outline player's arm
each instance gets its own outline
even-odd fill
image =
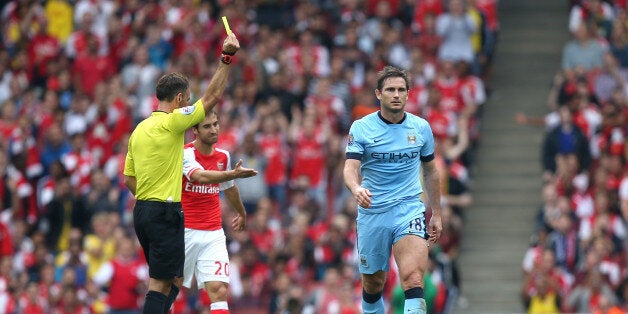
[[[251,177],[257,175],[257,171],[253,169],[242,167],[242,160],[239,160],[236,164],[235,169],[231,170],[224,171],[208,170],[199,170],[195,171],[190,175],[190,179],[193,181],[204,184],[213,184],[220,183],[240,178],[246,178]]]
[[[137,181],[135,176],[130,176],[124,175],[124,182],[125,186],[129,189],[132,194],[135,195],[136,193],[136,191]]]
[[[230,71],[230,66],[225,58],[230,58],[237,52],[240,47],[235,34],[230,33],[225,39],[222,46],[223,52],[223,56],[219,62],[216,71],[206,89],[201,99],[205,112],[210,112],[220,100],[226,87],[227,83],[228,75]]]
[[[435,244],[440,237],[441,230],[442,230],[440,197],[440,180],[435,160],[433,159],[429,161],[424,161],[421,163],[423,176],[424,188],[427,193],[432,213],[429,224],[430,241]]]
[[[234,184],[231,188],[224,190],[224,193],[229,203],[236,212],[238,214],[233,218],[232,222],[232,226],[235,231],[240,231],[244,230],[246,226],[246,222],[247,214],[245,210],[244,206],[240,197],[238,186]]]
[[[353,195],[356,201],[361,207],[366,208],[370,207],[371,198],[372,194],[369,190],[362,187],[361,184],[361,179],[360,169],[361,161],[357,159],[347,158],[344,165],[343,174],[345,184],[350,191]]]

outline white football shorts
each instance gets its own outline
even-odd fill
[[[191,288],[193,277],[196,278],[198,288],[204,288],[204,283],[210,281],[220,281],[229,284],[229,259],[226,244],[226,238],[223,229],[210,231],[185,228],[185,251],[184,280],[183,285],[188,288]]]

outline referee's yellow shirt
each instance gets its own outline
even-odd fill
[[[135,177],[137,182],[135,197],[139,200],[168,201],[181,202],[184,132],[189,128],[203,121],[205,116],[205,111],[199,99],[194,105],[176,109],[171,113],[156,111],[149,117],[139,123],[129,138],[128,151],[126,157],[123,175]]]

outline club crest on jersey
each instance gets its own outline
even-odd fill
[[[191,105],[192,106],[188,106],[180,108],[180,112],[185,115],[189,115],[193,113],[195,109],[195,106]]]
[[[417,140],[417,138],[415,134],[413,133],[409,133],[407,137],[408,143],[409,144],[416,144]]]
[[[224,163],[222,162],[217,162],[217,167],[219,171],[223,171],[224,169]]]
[[[367,260],[365,255],[360,255],[360,264],[364,267],[368,267]]]
[[[348,145],[350,146],[354,144],[354,138],[352,134],[349,134],[348,139]]]

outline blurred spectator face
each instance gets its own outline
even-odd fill
[[[568,214],[562,214],[559,218],[557,225],[557,231],[563,234],[567,234],[571,229],[572,227],[572,223],[571,219]]]
[[[80,152],[84,149],[85,145],[85,135],[81,133],[76,133],[71,136],[71,141],[72,149],[76,152]]]
[[[589,31],[586,24],[585,23],[581,23],[579,24],[574,32],[574,38],[578,41],[586,41],[589,37]]]
[[[11,257],[7,256],[4,256],[0,261],[0,274],[1,276],[6,278],[10,278],[13,271],[13,265]]]
[[[132,238],[128,237],[123,237],[119,239],[117,251],[119,256],[124,259],[130,259],[134,257],[136,253],[136,249],[135,242]]]
[[[242,144],[243,149],[245,153],[245,154],[252,155],[256,154],[258,150],[258,148],[257,144],[255,140],[254,134],[250,133],[248,133],[245,137]]]
[[[58,108],[59,103],[57,93],[51,90],[47,90],[45,93],[43,102],[46,109],[47,110],[52,112],[53,111]]]
[[[456,16],[460,16],[464,14],[465,6],[465,2],[462,0],[450,0],[449,3],[449,10],[450,14]]]
[[[39,290],[38,286],[36,282],[30,282],[27,286],[26,291],[26,295],[29,301],[36,304],[39,298]]]
[[[63,198],[67,197],[71,195],[72,188],[71,186],[69,177],[63,177],[58,180],[55,185],[55,196],[58,198]]]
[[[6,102],[0,106],[0,119],[7,120],[11,120],[15,119],[16,115],[15,103],[12,101],[8,101]]]
[[[542,254],[541,265],[541,269],[545,271],[549,271],[549,270],[553,269],[556,263],[555,253],[550,249],[545,249]]]
[[[73,284],[72,286],[66,286],[63,291],[61,304],[62,303],[64,306],[64,308],[73,308],[79,305],[80,301],[77,294],[76,288],[75,288]]]
[[[278,126],[275,122],[275,120],[273,116],[266,116],[263,121],[262,124],[262,132],[265,134],[273,134],[278,130]]]
[[[140,47],[136,52],[134,56],[134,62],[139,65],[143,66],[148,64],[149,58],[148,51],[145,46],[140,46]]]
[[[598,266],[601,260],[601,258],[595,250],[590,250],[586,252],[585,261],[585,269],[593,269]]]
[[[595,193],[594,203],[596,212],[597,213],[603,213],[608,211],[609,205],[609,198],[606,192],[606,191],[601,190]]]
[[[89,32],[93,24],[94,18],[92,14],[88,12],[85,12],[81,20],[80,25],[79,25],[81,30],[85,32]]]
[[[40,282],[46,284],[50,284],[54,283],[55,279],[55,269],[53,264],[46,264],[41,267],[40,272]]]
[[[275,289],[276,289],[278,293],[286,293],[289,289],[289,287],[293,284],[291,280],[287,273],[283,272],[279,272],[281,273],[278,273],[273,285]]]
[[[375,9],[375,16],[386,19],[391,17],[392,12],[391,11],[390,3],[387,1],[379,1]]]
[[[63,271],[61,282],[62,285],[67,286],[73,287],[76,286],[77,275],[74,269],[70,267],[66,267]]]
[[[56,124],[52,124],[48,130],[47,135],[48,142],[53,146],[59,146],[63,143],[65,139],[65,135],[60,125]]]
[[[572,124],[573,120],[573,115],[570,108],[567,106],[560,106],[558,110],[559,115],[561,123],[561,124],[565,125],[569,125]]]
[[[337,269],[335,268],[327,268],[324,275],[323,280],[324,284],[326,288],[332,290],[338,286],[340,282],[340,275]]]
[[[251,267],[255,265],[258,261],[259,260],[259,256],[257,251],[255,247],[251,245],[244,247],[241,253],[243,264],[243,265],[247,267]]]
[[[537,275],[534,280],[534,285],[538,293],[538,294],[543,296],[547,294],[549,291],[549,284],[548,279],[546,275]]]
[[[602,273],[598,271],[594,270],[590,272],[589,273],[587,282],[589,287],[594,291],[600,291],[601,288],[604,283],[604,278]]]
[[[102,212],[95,215],[92,220],[92,224],[95,235],[102,239],[109,238],[113,229],[111,223],[110,214]]]
[[[558,195],[556,190],[556,186],[554,184],[548,183],[543,187],[542,196],[543,194],[543,199],[546,204],[550,204],[555,203],[556,200]]]
[[[440,67],[442,75],[447,78],[451,78],[456,76],[455,65],[453,61],[449,60],[442,60],[441,63],[441,67]]]
[[[303,134],[307,137],[312,137],[316,135],[316,120],[315,116],[311,115],[307,115],[309,116],[304,117],[302,126]]]
[[[90,55],[97,55],[99,46],[98,38],[94,35],[93,34],[88,36],[87,37],[87,50]]]

